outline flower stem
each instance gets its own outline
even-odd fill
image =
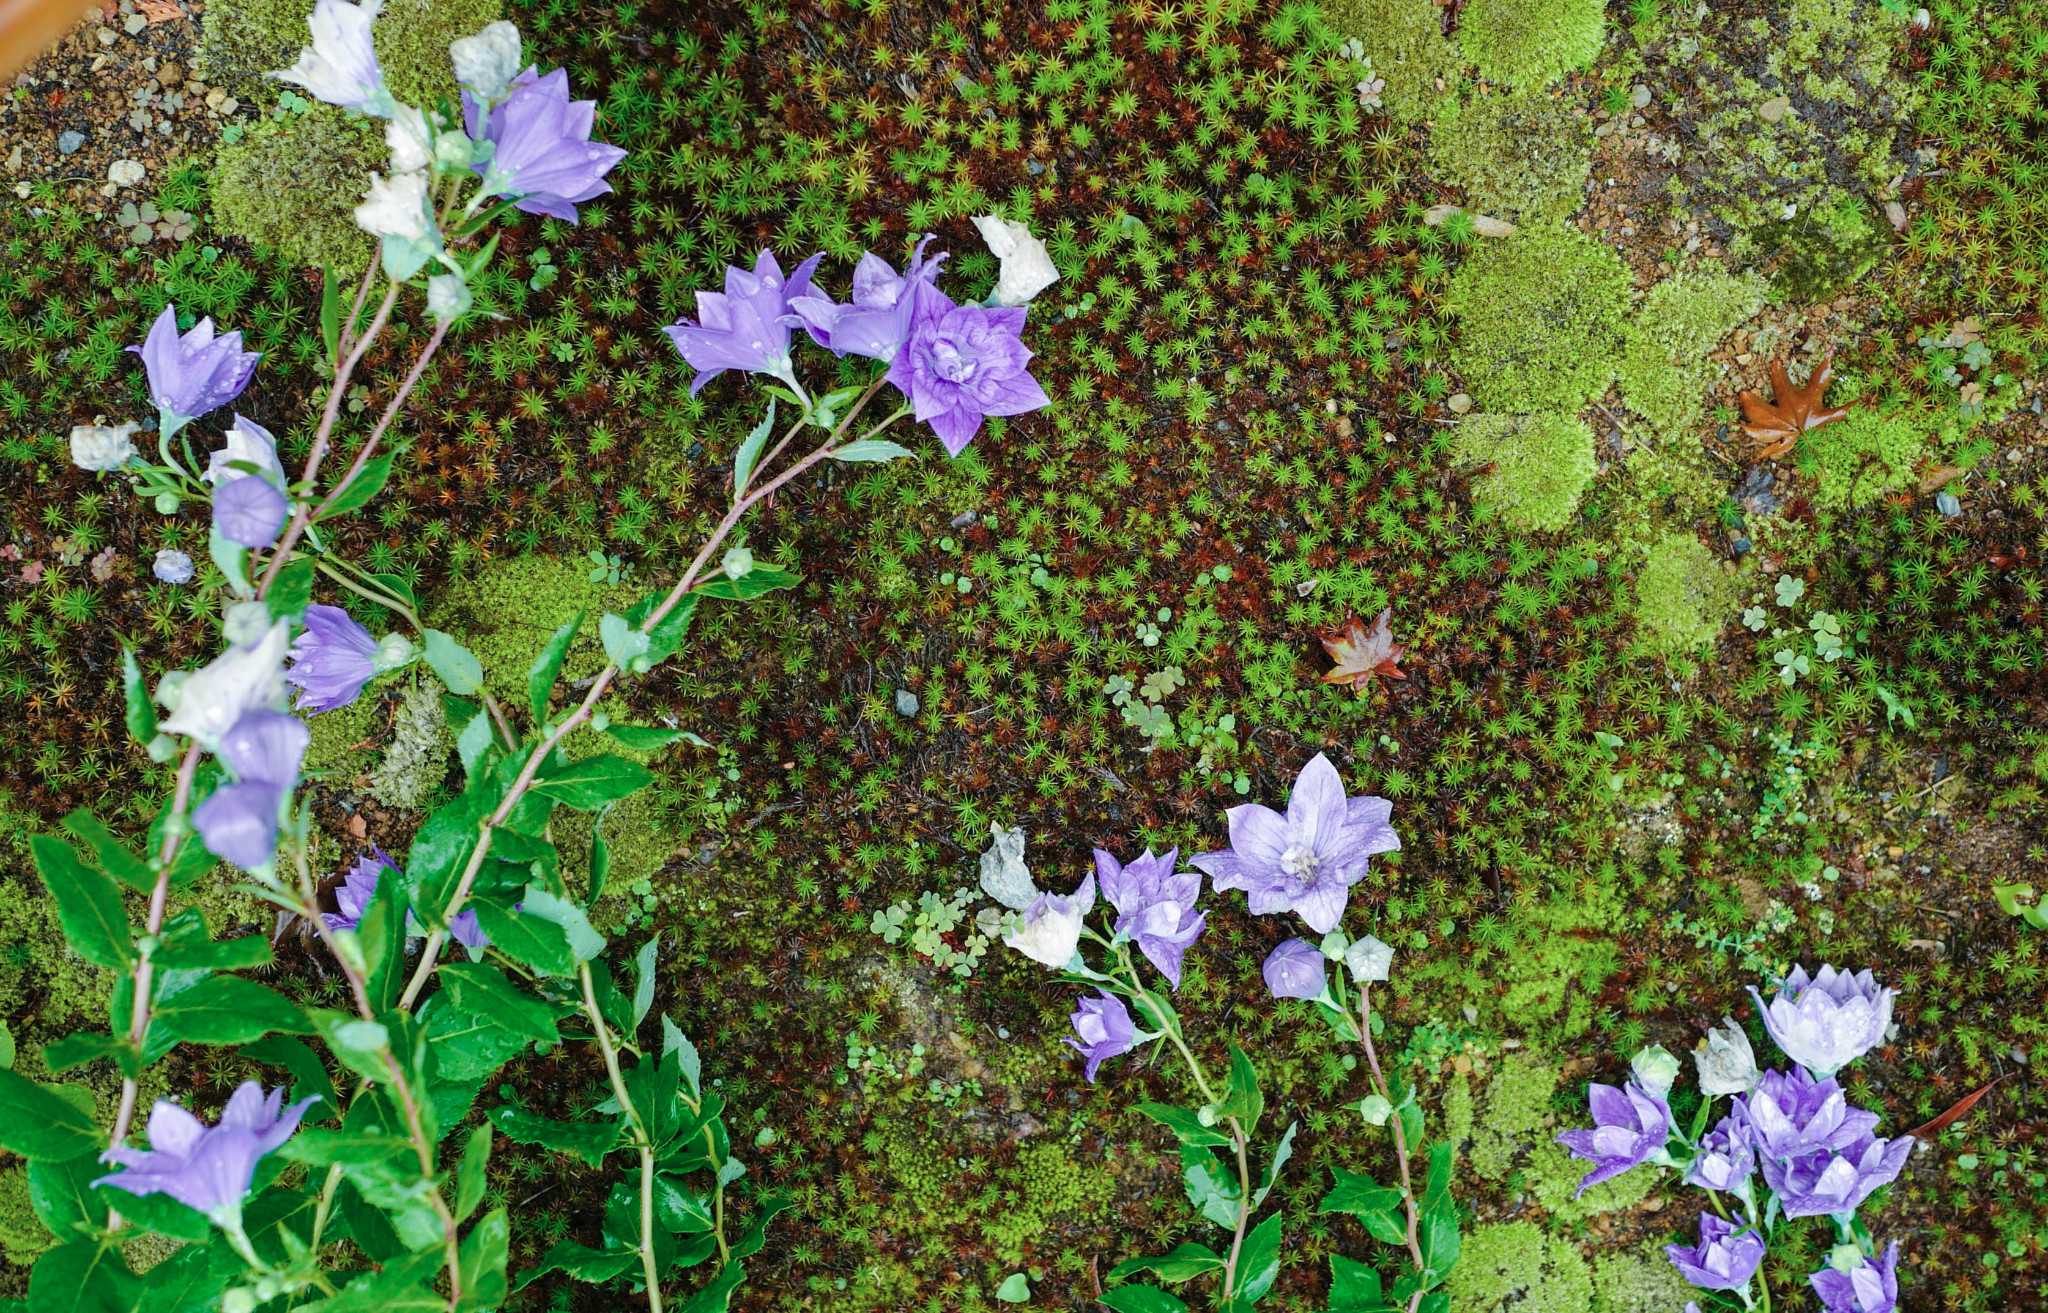
[[[1406,1220],[1406,1245],[1419,1279],[1427,1270],[1419,1243],[1419,1214],[1415,1202],[1404,1130],[1400,1114],[1397,1110],[1389,1119],[1394,1141],[1400,1177],[1400,1185]],[[1367,1056],[1375,1092],[1392,1104],[1391,1091],[1384,1077],[1372,1039],[1369,983],[1359,980],[1359,1026],[1362,1044]],[[1419,1283],[1409,1304],[1409,1313],[1417,1313],[1425,1291]]]
[[[640,1228],[640,1251],[650,1313],[661,1313],[662,1307],[658,1267],[654,1250],[654,1147],[646,1123],[632,1101],[619,1065],[617,1048],[596,999],[592,974],[587,963],[580,963],[578,969],[584,1012],[600,1050],[614,1095],[633,1128],[641,1169]],[[719,1239],[722,1253],[725,1245],[721,1235]]]

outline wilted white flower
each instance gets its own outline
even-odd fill
[[[160,725],[165,734],[190,735],[211,751],[218,748],[220,737],[250,709],[282,707],[286,696],[283,662],[289,645],[289,624],[279,619],[254,643],[229,647],[204,668],[190,674],[175,688],[176,708]]]
[[[515,24],[501,20],[490,24],[473,36],[460,38],[450,43],[449,49],[457,83],[486,105],[495,105],[507,98],[511,81],[521,69],[521,36]]]
[[[227,446],[210,454],[208,467],[202,476],[205,481],[220,486],[246,476],[247,472],[233,468],[233,462],[244,462],[255,466],[259,476],[282,491],[286,487],[287,479],[278,454],[275,436],[263,426],[236,413],[234,425],[226,431]]]
[[[1050,258],[1044,243],[1032,235],[1026,225],[991,215],[975,216],[973,221],[991,251],[1001,263],[994,299],[997,304],[1012,307],[1025,305],[1060,277]]]
[[[400,104],[386,126],[385,138],[391,153],[393,173],[402,174],[425,170],[433,160],[433,137],[424,114],[416,107]]]
[[[1383,982],[1389,980],[1395,949],[1374,936],[1368,935],[1350,944],[1345,955],[1345,965],[1355,979],[1370,982]]]
[[[1038,962],[1056,969],[1064,968],[1076,953],[1086,914],[1092,909],[1096,895],[1095,876],[1091,871],[1072,896],[1040,894],[1024,913],[1022,926],[1018,932],[1004,937],[1005,944]]]
[[[139,430],[139,424],[133,421],[114,426],[92,425],[75,425],[70,434],[71,457],[75,465],[88,471],[103,472],[118,469],[137,454],[131,436]]]
[[[428,200],[428,178],[423,169],[383,176],[373,175],[363,203],[354,209],[355,222],[363,231],[380,238],[394,237],[407,241],[416,241],[427,236],[434,227]]]
[[[1695,1065],[1702,1093],[1708,1096],[1743,1095],[1755,1087],[1760,1075],[1752,1046],[1741,1025],[1732,1018],[1725,1016],[1722,1025],[1709,1030],[1694,1050]]]
[[[190,582],[195,574],[194,563],[189,555],[177,549],[165,548],[157,552],[152,569],[154,576],[159,580],[169,584],[180,585]]]
[[[429,277],[427,292],[427,308],[430,315],[444,323],[450,322],[470,310],[474,298],[461,275],[448,273]]]
[[[358,5],[339,0],[318,0],[307,20],[313,44],[303,48],[293,66],[267,76],[299,85],[321,101],[338,106],[356,108],[378,117],[390,117],[397,106],[384,84],[372,37],[372,23],[382,8],[382,0],[362,0]]]
[[[1654,1096],[1660,1099],[1666,1097],[1673,1086],[1680,1071],[1680,1061],[1661,1045],[1650,1045],[1639,1051],[1632,1060],[1632,1071],[1637,1083]]]

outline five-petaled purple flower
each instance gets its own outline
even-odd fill
[[[1082,999],[1070,1017],[1077,1038],[1068,1038],[1064,1042],[1080,1051],[1086,1059],[1085,1077],[1091,1084],[1095,1081],[1098,1068],[1103,1061],[1130,1051],[1135,1045],[1136,1027],[1124,1003],[1114,995],[1098,990],[1098,997]]]
[[[915,419],[931,427],[951,456],[956,456],[968,446],[985,416],[1012,416],[1050,405],[1050,398],[1026,370],[1034,354],[1021,340],[1027,313],[1025,307],[958,306],[932,283],[919,281],[912,285],[913,307],[908,338],[891,362],[886,379],[910,401]]]
[[[1264,915],[1296,911],[1311,928],[1324,935],[1337,927],[1348,899],[1348,888],[1366,876],[1370,856],[1400,848],[1400,841],[1389,824],[1392,802],[1378,797],[1346,798],[1337,769],[1320,753],[1300,771],[1285,816],[1259,804],[1231,807],[1227,813],[1231,849],[1193,857],[1193,864],[1212,876],[1216,890],[1245,889],[1251,913]]]
[[[764,373],[794,384],[790,363],[791,301],[811,295],[811,277],[823,253],[806,258],[785,280],[773,251],[762,249],[752,272],[730,265],[726,269],[725,292],[697,291],[699,322],[682,320],[665,328],[680,353],[697,373],[690,390],[693,397],[716,375],[728,369]]]
[[[241,1204],[251,1189],[257,1161],[283,1144],[295,1132],[306,1109],[318,1099],[312,1096],[285,1107],[283,1087],[264,1095],[261,1085],[249,1080],[234,1091],[215,1125],[209,1128],[182,1107],[162,1099],[154,1104],[147,1127],[151,1150],[114,1147],[100,1157],[125,1169],[93,1181],[138,1195],[163,1193],[206,1215],[225,1228],[239,1229]]]
[[[1304,939],[1294,938],[1281,943],[1268,955],[1262,967],[1262,974],[1270,992],[1276,997],[1309,1000],[1319,997],[1325,990],[1325,960],[1320,948]]]
[[[1894,1313],[1897,1308],[1898,1286],[1896,1271],[1899,1255],[1899,1243],[1893,1240],[1877,1263],[1865,1262],[1847,1271],[1840,1271],[1831,1266],[1811,1274],[1807,1280],[1824,1302],[1824,1313]]]
[[[1883,1041],[1891,1020],[1895,991],[1878,985],[1869,969],[1852,974],[1825,963],[1811,979],[1802,966],[1795,966],[1775,998],[1767,1006],[1755,986],[1749,988],[1769,1032],[1783,1052],[1824,1080]]]
[[[244,713],[219,739],[218,755],[234,774],[234,781],[220,786],[193,811],[192,819],[209,852],[246,869],[260,867],[274,858],[283,806],[296,785],[310,735],[305,725],[291,714],[258,707]],[[242,483],[261,483],[257,480],[238,480]]]
[[[789,305],[818,344],[842,356],[852,354],[892,362],[910,333],[917,284],[935,284],[939,266],[947,257],[943,252],[927,261],[923,254],[932,237],[928,235],[919,241],[904,272],[900,274],[887,262],[871,252],[865,253],[854,270],[849,303],[839,305],[820,293],[791,298]]]
[[[512,80],[509,98],[488,112],[466,89],[462,94],[465,124],[472,139],[495,142],[495,152],[487,165],[475,165],[489,194],[517,198],[515,209],[575,223],[579,219],[575,204],[612,191],[603,176],[627,154],[624,149],[591,140],[595,101],[571,101],[566,71],[558,69],[542,77],[532,65]]]
[[[1202,933],[1207,915],[1193,910],[1201,889],[1201,875],[1196,872],[1176,872],[1178,848],[1163,855],[1154,855],[1149,849],[1126,867],[1107,851],[1094,849],[1100,891],[1119,913],[1112,929],[1133,939],[1143,954],[1177,989],[1181,981],[1183,952]]]
[[[1896,1179],[1917,1142],[1910,1135],[1887,1141],[1865,1134],[1838,1150],[1817,1152],[1787,1161],[1761,1155],[1761,1171],[1787,1217],[1838,1216],[1852,1213],[1878,1188]]]
[[[375,671],[374,659],[378,651],[378,642],[342,608],[315,603],[305,608],[305,630],[289,653],[292,664],[285,677],[302,690],[296,707],[316,714],[352,704]]]
[[[1765,1255],[1766,1245],[1764,1237],[1747,1224],[1740,1227],[1710,1212],[1700,1215],[1700,1241],[1697,1246],[1665,1245],[1665,1251],[1684,1279],[1695,1286],[1710,1290],[1744,1291]]]
[[[169,303],[154,322],[143,343],[125,348],[143,358],[152,403],[159,411],[162,438],[167,439],[192,420],[234,400],[247,387],[262,353],[242,351],[242,337],[238,330],[216,336],[211,317],[205,318],[181,337],[178,331],[175,305]]]
[[[1874,1130],[1879,1120],[1875,1113],[1849,1105],[1838,1083],[1831,1079],[1817,1081],[1803,1069],[1796,1067],[1790,1072],[1765,1071],[1752,1093],[1735,1101],[1733,1117],[1740,1120],[1761,1160],[1783,1162],[1809,1154],[1839,1151]]]
[[[218,486],[213,497],[213,522],[223,538],[247,548],[256,549],[268,547],[276,541],[289,514],[289,504],[284,494],[262,477],[235,478]]]
[[[1674,1120],[1668,1103],[1631,1082],[1624,1088],[1595,1083],[1589,1087],[1589,1105],[1596,1124],[1592,1129],[1564,1131],[1556,1139],[1575,1156],[1596,1164],[1579,1185],[1577,1194],[1646,1162],[1665,1148]]]
[[[1723,1118],[1717,1126],[1702,1138],[1684,1177],[1686,1183],[1710,1190],[1741,1193],[1756,1169],[1756,1152],[1749,1138],[1747,1127],[1738,1115]]]

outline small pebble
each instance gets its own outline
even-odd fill
[[[895,692],[895,708],[898,714],[907,717],[913,717],[917,715],[920,709],[920,702],[918,698],[912,691],[898,688]]]
[[[1960,514],[1961,506],[1959,499],[1949,492],[1944,491],[1937,494],[1936,499],[1936,506],[1941,515],[1953,517]]]
[[[67,156],[76,153],[85,144],[86,136],[82,131],[69,130],[58,134],[57,145],[60,153]]]
[[[147,28],[148,20],[139,13],[131,14],[124,20],[123,27],[124,31],[131,36],[139,34]]]
[[[96,31],[96,38],[102,46],[111,47],[118,38],[116,33],[111,29],[102,27]]]
[[[1652,97],[1651,89],[1647,85],[1639,83],[1635,85],[1632,91],[1630,102],[1633,108],[1640,110],[1648,106]]]
[[[949,527],[956,530],[963,529],[973,526],[978,520],[978,513],[970,509],[955,516],[949,522]]]
[[[141,162],[131,159],[118,159],[109,164],[107,176],[109,181],[117,186],[131,186],[141,182],[146,175],[147,170]]]

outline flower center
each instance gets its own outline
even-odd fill
[[[964,385],[972,378],[978,366],[978,362],[966,356],[949,340],[942,338],[934,343],[931,352],[933,366],[939,376],[952,383]]]
[[[1293,844],[1283,851],[1280,860],[1281,870],[1287,875],[1302,879],[1311,879],[1322,860],[1312,847],[1304,844]]]

